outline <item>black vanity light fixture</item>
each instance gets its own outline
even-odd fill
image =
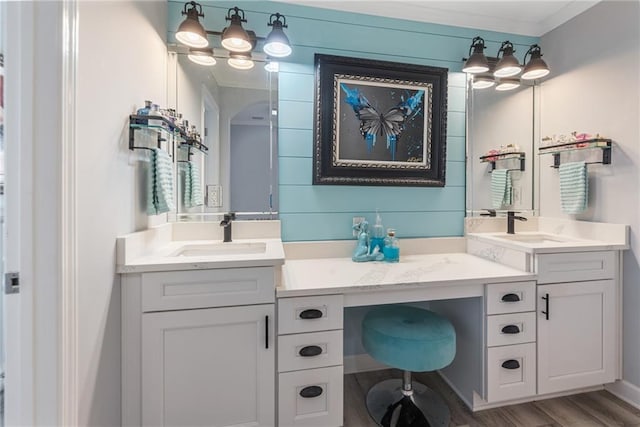
[[[523,70],[517,58],[513,55],[514,51],[513,44],[508,41],[502,43],[497,55],[499,59],[495,67],[494,76],[500,78],[511,77],[519,74]]]
[[[487,58],[484,54],[485,44],[484,39],[480,37],[475,37],[473,40],[469,50],[469,57],[466,61],[463,67],[462,71],[466,73],[474,74],[483,73],[489,71],[489,66]]]
[[[244,70],[253,68],[252,53],[256,46],[258,41],[264,41],[264,51],[269,57],[276,58],[288,57],[292,52],[292,48],[283,29],[287,27],[285,16],[278,13],[270,15],[267,26],[273,28],[266,38],[256,36],[255,32],[245,29],[242,24],[247,22],[244,10],[237,7],[229,8],[225,20],[231,23],[220,32],[205,30],[199,20],[204,17],[202,6],[194,1],[185,3],[182,13],[186,18],[179,26],[175,36],[177,40],[190,48],[188,58],[199,65],[215,65],[216,61],[213,50],[209,46],[208,35],[220,36],[222,47],[228,51],[228,64],[235,68]],[[271,69],[276,69],[274,64]]]
[[[525,54],[524,59],[526,63],[526,59],[527,55],[530,55],[530,60],[525,66],[521,78],[525,80],[531,80],[540,78],[544,77],[550,73],[549,68],[545,61],[541,58],[542,56],[540,45],[534,44],[529,49]]]
[[[488,57],[484,56],[485,42],[481,37],[474,37],[469,52],[469,59],[463,58],[465,61],[462,71],[473,75],[472,88],[477,89],[483,89],[495,86],[496,90],[503,91],[511,90],[520,86],[522,80],[534,80],[547,76],[550,71],[548,66],[542,58],[541,47],[536,44],[530,46],[523,59],[524,68],[514,55],[515,50],[511,41],[503,41],[496,57]],[[516,77],[522,72],[520,78]]]

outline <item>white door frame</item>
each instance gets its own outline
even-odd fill
[[[61,2],[10,2],[6,4],[5,105],[6,174],[7,226],[6,271],[20,271],[20,294],[8,296],[5,317],[6,342],[5,421],[7,426],[50,425],[77,426],[77,304],[75,290],[76,276],[75,169],[75,77],[77,46],[77,6],[74,0]]]
[[[33,379],[33,343],[31,338],[33,326],[32,249],[31,228],[26,225],[32,223],[32,203],[33,183],[31,173],[26,173],[32,166],[33,129],[28,122],[33,106],[33,57],[29,56],[34,43],[33,3],[4,3],[6,13],[3,39],[5,43],[5,139],[5,169],[6,183],[5,188],[6,206],[5,271],[20,272],[21,289],[19,294],[5,295],[5,309],[4,334],[6,354],[5,401],[5,423],[10,426],[34,424]]]

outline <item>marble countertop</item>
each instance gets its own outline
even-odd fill
[[[283,265],[285,257],[281,239],[235,239],[230,243],[224,243],[220,240],[182,240],[169,242],[159,247],[151,253],[142,255],[126,261],[122,264],[118,264],[117,273],[134,273],[168,271],[228,268],[257,267]],[[192,246],[200,247],[213,244],[218,246],[240,244],[262,244],[266,245],[264,252],[256,253],[226,253],[222,252],[212,255],[176,256],[176,252],[185,247]]]
[[[615,242],[574,237],[558,234],[535,231],[527,231],[523,232],[519,232],[514,235],[509,235],[503,232],[475,233],[469,233],[465,236],[469,239],[473,239],[532,254],[597,251],[618,250],[628,249],[628,245],[622,242]],[[521,240],[511,240],[513,239],[523,239]],[[537,239],[538,235],[542,238]]]
[[[531,280],[535,279],[535,274],[525,272],[489,261],[466,253],[445,253],[443,254],[413,255],[401,256],[399,263],[374,262],[355,263],[349,258],[333,258],[288,260],[283,267],[282,282],[277,289],[277,297],[286,297],[374,291],[394,290],[401,286],[408,288],[419,288],[427,286],[449,286]]]

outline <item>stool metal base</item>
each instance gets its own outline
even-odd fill
[[[428,387],[415,381],[411,383],[411,388],[409,392],[403,390],[403,381],[399,379],[390,379],[378,383],[369,390],[366,397],[366,405],[369,413],[379,426],[388,427],[448,427],[450,419],[449,408],[441,397]]]

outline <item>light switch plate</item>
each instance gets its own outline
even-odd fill
[[[222,207],[222,189],[220,185],[207,185],[207,207]]]

